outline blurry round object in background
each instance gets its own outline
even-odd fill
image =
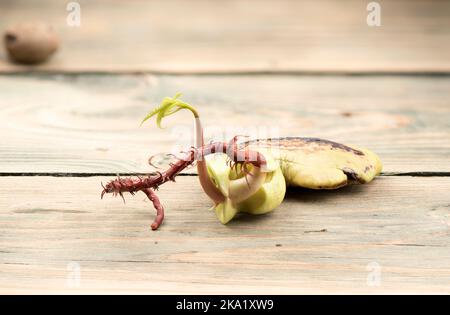
[[[47,59],[57,50],[59,43],[58,36],[51,26],[42,22],[32,22],[28,23],[22,23],[11,27],[6,30],[4,36],[4,43],[11,59],[17,63],[32,64],[41,63]]]

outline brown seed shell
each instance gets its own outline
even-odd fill
[[[49,58],[58,48],[59,44],[58,36],[51,26],[42,22],[29,22],[15,25],[7,29],[4,34],[4,43],[11,59],[16,62],[26,64],[34,64],[43,62]]]

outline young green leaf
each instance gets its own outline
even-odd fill
[[[146,121],[152,117],[156,115],[156,120],[158,128],[162,128],[161,123],[163,118],[171,115],[177,112],[182,109],[187,109],[193,113],[194,117],[198,118],[198,113],[194,107],[189,104],[182,101],[178,98],[181,96],[181,93],[177,93],[173,98],[169,97],[165,97],[160,105],[148,113],[146,117],[142,120],[141,125]]]

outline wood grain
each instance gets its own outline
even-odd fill
[[[0,72],[15,72],[35,70],[62,72],[138,72],[147,71],[171,73],[287,72],[406,72],[450,72],[450,1],[414,0],[378,1],[381,5],[381,27],[369,27],[366,22],[368,1],[351,0],[343,1],[326,0],[316,1],[276,0],[250,1],[246,0],[218,1],[203,0],[149,1],[140,0],[126,1],[97,1],[79,0],[81,7],[81,27],[68,27],[67,22],[66,2],[54,0],[31,1],[25,0],[0,2],[0,30],[4,30],[9,25],[28,20],[44,20],[52,24],[59,33],[62,40],[61,50],[51,62],[37,67],[24,67],[8,62],[4,51],[1,52]]]
[[[0,146],[0,172],[70,172],[91,173],[148,172],[152,170],[147,163],[150,156],[158,153],[177,152],[193,143],[193,127],[191,114],[181,112],[163,122],[165,129],[159,130],[152,121],[140,128],[139,124],[145,114],[166,96],[171,96],[180,91],[184,93],[183,99],[197,106],[202,115],[207,139],[228,140],[237,135],[265,138],[269,136],[305,136],[318,137],[369,148],[381,156],[385,172],[450,172],[450,77],[360,76],[245,76],[95,75],[0,75],[0,115],[2,139]]]
[[[0,32],[13,23],[38,19],[50,22],[61,35],[62,47],[50,62],[33,68],[12,64],[0,48],[0,243],[0,293],[145,293],[174,294],[427,293],[450,294],[450,126],[450,25],[450,1],[381,1],[382,27],[367,27],[366,1],[229,0],[79,1],[82,10],[81,27],[67,27],[66,2],[53,0],[31,1],[0,1]],[[185,174],[162,186],[158,194],[166,209],[166,221],[156,233],[149,229],[155,213],[145,195],[126,196],[127,204],[110,197],[100,201],[100,182],[112,179],[93,174],[149,172],[148,158],[154,154],[161,167],[165,167],[164,153],[175,153],[193,143],[192,116],[183,112],[164,121],[166,129],[158,130],[152,121],[139,129],[141,118],[165,97],[182,91],[184,100],[196,105],[201,113],[207,139],[227,140],[236,135],[248,135],[252,138],[287,136],[318,137],[369,148],[381,156],[385,171],[403,176],[381,176],[368,185],[355,185],[332,191],[289,190],[283,204],[272,213],[261,216],[242,216],[225,226],[219,223],[198,183],[198,177]],[[441,176],[410,177],[423,172]],[[61,173],[63,177],[40,176],[45,173]],[[350,73],[365,74],[354,76],[340,75]]]
[[[209,209],[210,204],[197,183],[197,177],[181,176],[176,183],[169,183],[161,187],[159,195],[166,208],[166,219],[160,230],[153,232],[149,227],[155,213],[143,194],[132,197],[126,194],[127,204],[108,196],[104,201],[99,200],[100,182],[109,178],[0,177],[0,292],[5,293],[119,293],[193,293],[197,294],[258,293],[450,293],[450,178],[381,177],[368,185],[352,186],[335,191],[290,190],[284,203],[271,214],[260,216],[243,216],[225,226],[221,225]],[[367,279],[372,269],[380,267],[380,286],[371,286]],[[74,266],[79,266],[81,279],[79,287],[73,280]]]

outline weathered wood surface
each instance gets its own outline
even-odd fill
[[[450,77],[343,76],[171,76],[134,75],[124,76],[98,75],[11,76],[0,76],[0,115],[2,138],[0,146],[0,172],[71,172],[92,173],[147,172],[152,170],[147,163],[149,156],[162,152],[178,152],[180,143],[187,146],[193,143],[193,119],[189,113],[179,113],[163,122],[165,129],[159,130],[153,121],[139,128],[142,117],[165,97],[180,91],[184,93],[184,99],[197,106],[202,115],[207,137],[228,140],[235,135],[247,134],[253,137],[282,136],[307,136],[327,138],[335,141],[367,147],[380,155],[386,172],[450,172]]]
[[[21,75],[0,75],[0,293],[190,293],[194,294],[255,293],[450,293],[450,76],[450,1],[381,1],[382,27],[369,27],[366,23],[366,1],[225,1],[93,1],[81,0],[81,28],[67,27],[65,2],[53,0],[33,1],[1,1],[0,33],[9,25],[25,20],[42,19],[53,24],[62,37],[62,48],[49,63],[35,67],[24,67],[10,63],[0,48],[0,73],[25,72]],[[366,147],[381,155],[385,171],[403,176],[381,176],[369,185],[351,186],[335,191],[290,190],[282,206],[265,216],[243,216],[224,227],[218,221],[194,176],[181,176],[160,188],[159,195],[166,208],[166,221],[156,233],[149,229],[155,212],[143,194],[128,197],[125,205],[118,199],[99,200],[100,182],[111,178],[91,176],[109,173],[144,173],[152,170],[147,164],[149,155],[172,152],[192,143],[192,117],[185,112],[165,120],[166,129],[158,130],[152,122],[139,129],[141,118],[164,97],[183,91],[185,100],[195,104],[201,112],[207,138],[227,140],[238,133],[257,137],[280,136],[313,136]],[[309,72],[326,74],[341,73],[443,73],[443,76],[337,75],[304,75]],[[62,173],[63,177],[17,176],[23,174]],[[303,75],[244,75],[248,73],[285,73]],[[433,172],[433,177],[410,177],[421,172]],[[209,74],[175,76],[170,74],[204,73]],[[117,74],[86,74],[82,72],[109,72]]]
[[[69,27],[66,22],[68,1],[48,0],[34,1],[22,0],[0,2],[0,30],[4,30],[7,26],[21,21],[44,20],[52,24],[60,34],[62,46],[60,51],[51,62],[34,68],[18,66],[8,62],[2,48],[0,63],[0,72],[10,72],[34,70],[79,72],[84,71],[138,72],[151,71],[181,73],[204,72],[405,72],[450,72],[450,1],[415,0],[379,1],[381,5],[381,27],[369,27],[366,22],[368,1],[336,1],[332,0],[312,1],[283,0],[245,1],[240,0],[224,1],[199,0],[195,1],[99,1],[77,0],[81,5],[81,27]]]
[[[176,183],[169,183],[161,187],[159,194],[166,207],[166,219],[160,230],[153,232],[149,227],[155,213],[143,194],[134,197],[126,196],[127,204],[108,196],[103,202],[99,198],[100,181],[107,181],[105,177],[73,178],[41,177],[0,177],[0,293],[124,292],[217,294],[231,293],[450,293],[450,178],[380,177],[369,185],[352,186],[335,191],[290,190],[284,203],[271,214],[260,216],[244,216],[223,227],[208,209],[210,205],[193,176],[181,176]],[[78,265],[80,269],[80,286],[74,277]],[[371,272],[379,272],[379,278],[371,278]]]

